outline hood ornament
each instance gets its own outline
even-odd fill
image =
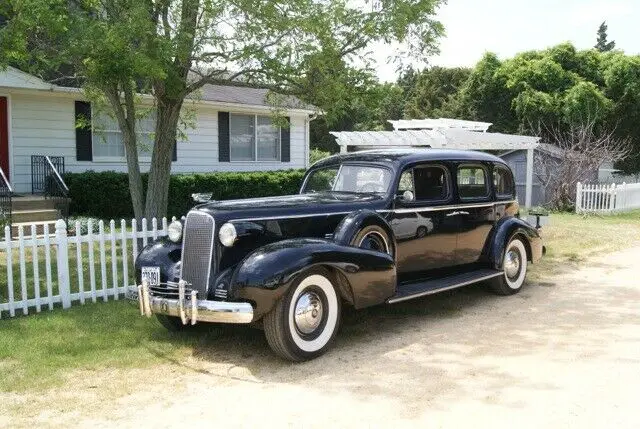
[[[193,193],[191,196],[195,203],[204,203],[210,201],[212,197],[212,193]]]

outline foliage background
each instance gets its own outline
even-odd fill
[[[350,101],[340,114],[334,113],[312,123],[312,147],[334,152],[338,149],[327,130],[375,130],[390,129],[387,120],[401,119],[446,117],[491,122],[493,132],[536,134],[541,123],[550,128],[565,130],[572,125],[595,121],[600,132],[615,129],[618,138],[630,138],[634,147],[631,157],[615,166],[630,174],[640,173],[640,57],[609,49],[610,41],[606,49],[577,50],[571,43],[563,43],[544,50],[523,52],[509,59],[499,59],[494,53],[487,53],[472,69],[458,68],[428,67],[422,70],[405,69],[395,83],[380,83],[374,80],[363,81],[362,86],[353,86]]]

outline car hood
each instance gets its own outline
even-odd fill
[[[220,221],[243,219],[284,218],[288,217],[320,215],[335,213],[348,213],[355,210],[368,208],[374,210],[383,209],[385,205],[385,198],[379,195],[371,194],[323,193],[316,193],[312,194],[303,194],[295,195],[208,202],[194,207],[194,210],[206,211]]]

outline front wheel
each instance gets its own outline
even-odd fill
[[[341,303],[331,280],[331,276],[325,270],[315,269],[301,274],[298,281],[291,287],[287,293],[265,317],[263,322],[266,338],[270,346],[276,354],[285,359],[298,362],[312,359],[324,353],[329,347],[336,334],[340,319]]]
[[[492,279],[489,284],[492,290],[499,295],[509,295],[514,294],[520,291],[525,280],[527,269],[527,254],[525,245],[520,238],[514,238],[507,244],[503,257],[503,275]]]

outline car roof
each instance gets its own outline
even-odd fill
[[[385,149],[361,151],[335,155],[321,160],[312,165],[314,168],[334,165],[346,162],[368,162],[386,164],[396,167],[400,167],[417,162],[432,161],[478,161],[493,162],[505,164],[504,160],[494,155],[484,152],[469,150],[437,149],[426,148],[418,149]]]

